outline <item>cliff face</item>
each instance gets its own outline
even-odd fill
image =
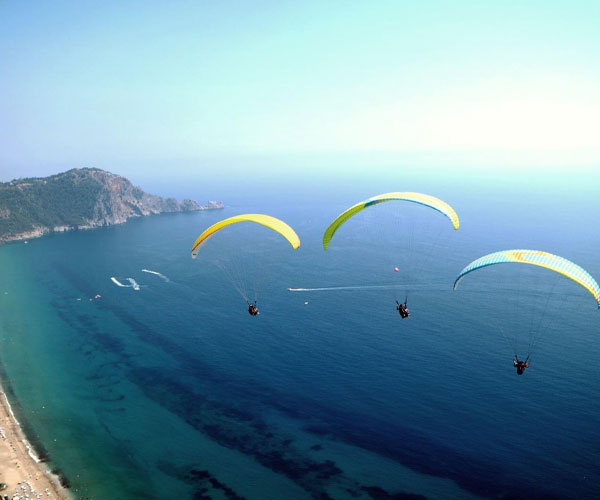
[[[195,201],[187,199],[180,202],[173,198],[166,198],[146,193],[138,187],[134,187],[128,179],[99,169],[72,169],[72,170],[45,178],[20,179],[0,184],[0,243],[14,240],[31,238],[52,232],[60,232],[75,229],[86,229],[123,223],[130,218],[168,212],[192,211],[223,208],[222,202],[210,202],[206,205],[201,205]]]

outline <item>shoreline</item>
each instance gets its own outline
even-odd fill
[[[53,235],[67,232],[82,231],[104,228],[125,224],[131,220],[154,215],[178,214],[217,210],[221,210],[225,208],[221,201],[217,202],[210,201],[205,205],[200,205],[200,208],[193,210],[168,211],[132,216],[126,218],[126,219],[109,223],[97,224],[93,223],[85,225],[75,225],[57,226],[52,228],[45,226],[36,226],[34,229],[14,234],[0,234],[0,245],[24,241],[27,243],[29,239],[36,239],[45,236]]]
[[[64,479],[52,472],[46,461],[44,454],[39,454],[27,437],[20,423],[14,413],[7,394],[2,386],[6,381],[2,381],[0,388],[0,482],[7,485],[6,489],[0,491],[0,495],[17,496],[24,498],[40,498],[70,500],[74,498],[69,491],[63,484]]]

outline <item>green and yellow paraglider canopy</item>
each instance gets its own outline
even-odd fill
[[[287,224],[279,219],[268,215],[260,214],[244,214],[228,218],[214,224],[207,229],[198,237],[193,246],[191,252],[192,258],[196,258],[199,250],[206,242],[210,238],[219,231],[233,224],[247,221],[263,225],[281,234],[291,245],[294,249],[298,249],[300,245],[300,239],[293,229]]]
[[[472,262],[463,269],[456,279],[454,285],[455,291],[464,276],[476,270],[492,265],[506,263],[517,263],[533,265],[549,269],[562,275],[572,280],[580,285],[592,294],[600,309],[600,288],[598,284],[587,271],[574,263],[564,258],[544,251],[536,250],[504,250],[484,256]]]
[[[372,197],[358,203],[349,208],[337,217],[329,226],[326,230],[323,237],[323,246],[326,251],[332,238],[336,231],[348,220],[356,214],[369,207],[383,202],[392,201],[406,201],[420,204],[436,210],[449,218],[455,230],[459,229],[459,219],[457,214],[451,206],[445,202],[433,196],[421,193],[411,192],[391,192]]]

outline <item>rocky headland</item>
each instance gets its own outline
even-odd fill
[[[35,238],[50,233],[81,229],[88,229],[124,223],[130,218],[163,213],[184,212],[224,208],[220,201],[210,201],[204,205],[190,199],[179,201],[173,198],[165,198],[144,192],[141,188],[133,186],[129,180],[121,176],[96,168],[71,169],[72,170],[44,178],[30,178],[14,180],[0,184],[0,244],[11,241]]]

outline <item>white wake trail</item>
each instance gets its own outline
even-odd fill
[[[302,292],[325,291],[361,290],[388,290],[399,289],[403,290],[409,288],[412,290],[443,290],[452,289],[451,285],[438,284],[432,285],[418,285],[403,284],[399,285],[362,285],[346,286],[326,287],[304,288],[288,288],[287,290],[291,292]]]
[[[109,278],[118,286],[123,287],[131,287],[128,285],[126,285],[117,280],[117,278],[113,277]]]
[[[165,282],[169,282],[170,281],[168,277],[163,274],[159,272],[147,269],[143,269],[140,271],[156,275],[163,279]]]
[[[140,285],[132,278],[126,278],[126,280],[130,283],[129,285],[121,283],[116,277],[112,277],[110,278],[117,286],[121,287],[132,288],[137,291],[140,290]]]

